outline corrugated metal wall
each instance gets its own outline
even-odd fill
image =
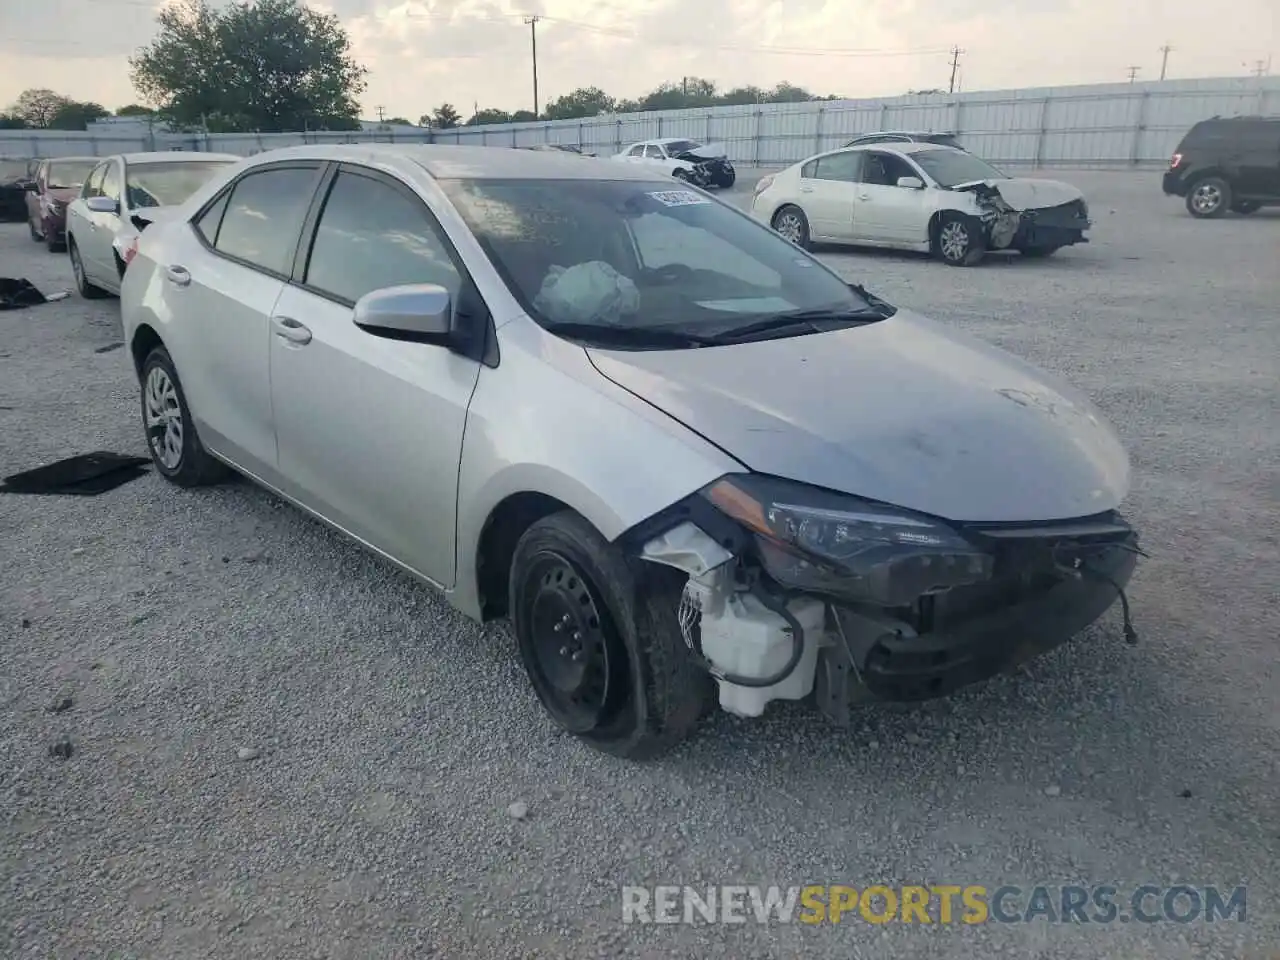
[[[1280,114],[1280,77],[1250,77],[1065,87],[791,104],[770,104],[607,116],[578,120],[458,128],[435,132],[435,142],[501,146],[565,143],[604,155],[617,152],[630,142],[659,137],[679,137],[725,144],[732,161],[744,165],[781,166],[841,145],[856,134],[873,130],[914,129],[957,132],[968,148],[998,164],[1052,166],[1153,166],[1165,163],[1186,130],[1198,120],[1217,115]],[[0,131],[0,157],[99,155],[147,149],[209,150],[246,155],[303,142],[420,142],[431,137],[428,133],[236,134],[193,136],[162,134],[134,137],[46,131]]]

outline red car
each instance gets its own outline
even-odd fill
[[[67,204],[80,195],[82,184],[100,160],[92,157],[60,157],[41,160],[35,174],[34,182],[28,186],[26,197],[27,218],[32,240],[45,243],[50,251],[62,250],[65,245],[65,220]]]

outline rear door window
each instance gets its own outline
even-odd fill
[[[318,167],[312,166],[271,168],[248,173],[238,180],[232,189],[214,244],[218,252],[281,277],[288,277],[291,271],[301,229],[316,186]]]
[[[815,163],[815,170],[810,176],[814,179],[852,183],[858,180],[863,154],[859,152],[850,152],[833,154],[819,158]]]

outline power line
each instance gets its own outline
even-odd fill
[[[1160,76],[1161,81],[1165,80],[1167,64],[1169,53],[1174,49],[1169,45],[1167,44],[1159,48],[1159,49],[1162,54],[1162,58]]]
[[[952,48],[951,73],[949,88],[949,92],[954,93],[955,89],[957,71],[959,67],[960,56],[965,52],[957,46]]]
[[[1134,84],[1137,74],[1142,69],[1138,66],[1129,66],[1128,71],[1129,82]]]
[[[537,66],[537,47],[536,26],[540,19],[537,15],[523,17],[523,22],[530,26],[532,54],[533,102],[533,113],[536,118],[539,112],[538,79]]]

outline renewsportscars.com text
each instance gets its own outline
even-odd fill
[[[693,924],[735,923],[830,924],[845,922],[968,925],[991,923],[1190,923],[1246,920],[1246,888],[1144,885],[1134,887],[1061,885],[1025,887],[939,884],[927,886],[885,886],[814,885],[784,887],[759,885],[622,887],[622,918],[624,923]]]

